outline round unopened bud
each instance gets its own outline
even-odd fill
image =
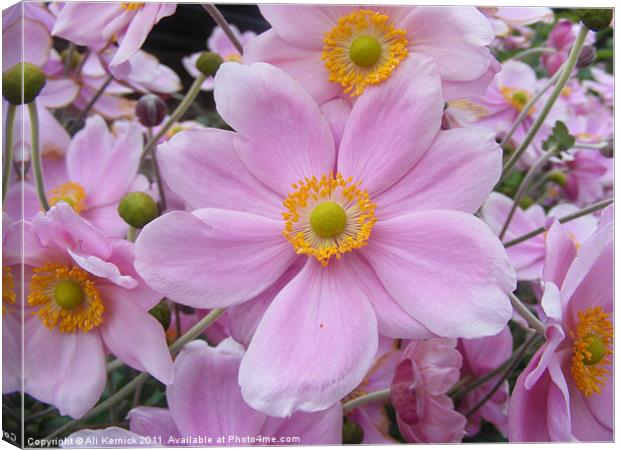
[[[153,94],[145,94],[137,101],[135,112],[138,119],[141,124],[146,127],[154,127],[161,124],[168,111],[166,103],[158,96]]]
[[[596,50],[592,45],[587,45],[582,48],[576,64],[576,68],[584,68],[589,66],[594,60],[596,56]]]
[[[584,8],[578,10],[578,12],[580,19],[585,26],[591,30],[597,32],[606,28],[610,25],[613,15],[613,10],[605,8]]]
[[[557,170],[552,172],[548,175],[548,179],[552,182],[558,185],[563,187],[565,186],[567,181],[567,177],[565,173],[561,171]]]
[[[347,418],[345,418],[342,431],[343,435],[343,444],[362,444],[364,436],[364,432],[362,428],[355,422]]]
[[[123,197],[118,206],[118,212],[121,218],[127,223],[133,227],[138,229],[142,228],[157,217],[158,213],[158,209],[156,204],[152,197],[145,193],[141,192],[130,192]]]
[[[149,310],[149,314],[156,318],[162,326],[164,330],[167,330],[170,325],[171,315],[169,307],[167,303],[163,300]]]
[[[16,105],[32,103],[46,84],[46,77],[42,70],[37,66],[31,63],[25,62],[17,64],[2,74],[2,93],[4,98],[10,103]],[[22,72],[23,74],[23,87],[22,84]],[[23,100],[22,97],[22,88],[23,90]]]
[[[208,76],[214,76],[221,65],[224,62],[222,58],[219,54],[212,52],[203,52],[199,57],[196,62],[196,67],[203,75]]]

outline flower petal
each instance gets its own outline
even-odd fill
[[[141,406],[130,410],[127,416],[131,432],[137,433],[138,435],[148,437],[161,437],[161,442],[168,442],[169,437],[180,437],[180,433],[169,410],[164,408],[156,407]]]

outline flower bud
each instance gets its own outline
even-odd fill
[[[584,68],[589,66],[594,60],[596,56],[596,51],[594,47],[590,45],[585,45],[582,49],[578,58],[576,65],[577,68]]]
[[[224,62],[220,55],[216,53],[212,52],[203,52],[199,57],[196,62],[196,67],[203,75],[208,76],[214,76],[222,63]]]
[[[355,422],[347,418],[345,418],[342,431],[343,435],[343,444],[362,444],[364,436],[364,432],[362,428]]]
[[[557,170],[552,172],[548,175],[548,179],[552,182],[558,185],[563,187],[565,186],[567,181],[567,177],[565,173],[561,171]]]
[[[37,66],[31,63],[25,62],[17,64],[2,74],[2,93],[4,98],[10,103],[14,105],[27,104],[33,102],[46,84],[46,77],[42,70]],[[22,70],[23,72],[23,87],[22,84]],[[22,88],[23,90],[23,100],[22,97]]]
[[[519,206],[524,210],[528,208],[534,203],[534,199],[532,197],[526,196],[520,199]]]
[[[167,112],[167,105],[159,96],[152,94],[146,94],[139,99],[136,105],[135,113],[140,123],[146,127],[154,127],[161,124]]]
[[[156,305],[148,311],[153,317],[155,317],[162,326],[164,330],[167,330],[170,325],[171,319],[171,315],[169,307],[165,301],[166,300],[162,300]]]
[[[131,226],[137,229],[143,228],[147,224],[156,218],[158,214],[158,209],[156,204],[152,197],[145,193],[141,192],[130,192],[123,197],[118,206],[118,213],[123,220]]]
[[[584,8],[578,10],[578,14],[582,23],[591,30],[597,32],[606,28],[610,25],[613,15],[613,10],[605,8]]]

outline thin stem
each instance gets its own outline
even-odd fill
[[[31,158],[37,194],[43,210],[47,212],[50,208],[47,200],[41,163],[41,158],[39,148],[39,126],[36,100],[28,104],[30,120],[31,134]]]
[[[116,406],[117,405],[111,405],[109,409],[110,421],[113,422],[118,422],[118,412]],[[108,377],[107,382],[108,392],[108,396],[111,397],[116,393],[115,387],[111,377]]]
[[[167,209],[167,205],[164,187],[160,169],[157,158],[156,152],[153,150],[152,155],[153,168],[155,173],[156,182],[158,189],[160,201],[160,211],[163,212]],[[147,136],[149,143],[153,138],[153,134],[152,129],[150,126],[147,130]]]
[[[200,73],[193,83],[183,100],[181,102],[170,116],[168,120],[160,129],[157,134],[148,141],[143,150],[140,163],[143,164],[147,155],[149,155],[161,137],[183,116],[194,100],[200,91],[202,85],[206,78],[206,76]]]
[[[135,242],[137,237],[137,230],[135,227],[131,226],[130,225],[128,231],[127,236],[127,240],[130,242]]]
[[[177,338],[181,336],[181,327],[180,312],[180,308],[178,304],[174,303],[175,324],[176,334]]]
[[[502,240],[507,230],[519,204],[521,199],[526,193],[535,176],[538,172],[548,161],[551,157],[557,153],[559,147],[553,147],[548,151],[529,169],[519,186],[515,195],[512,206],[506,219],[499,235],[499,239]]]
[[[16,116],[17,106],[12,104],[8,104],[8,111],[7,109],[4,149],[2,183],[2,203],[4,204],[8,191],[13,157],[13,131]]]
[[[375,391],[369,393],[353,399],[347,402],[343,406],[343,412],[346,413],[353,409],[364,405],[370,403],[377,401],[385,400],[389,399],[390,393],[390,388],[386,388],[381,390]]]
[[[72,429],[83,422],[114,406],[130,394],[148,379],[150,375],[146,371],[137,376],[130,382],[117,391],[116,393],[97,405],[80,418],[71,421],[65,424],[44,438],[46,440],[52,439],[64,432]],[[222,308],[210,310],[210,313],[193,326],[190,330],[178,339],[169,347],[170,351],[173,355],[177,352],[188,342],[192,341],[201,334],[221,316],[226,310]],[[116,360],[108,364],[108,373],[111,365],[118,365]]]
[[[536,47],[538,48],[533,48],[522,51],[507,59],[522,59],[528,56],[537,54],[542,53],[555,53],[558,51],[557,50],[553,48],[543,47]]]
[[[25,419],[26,423],[28,421],[33,421],[39,419],[48,415],[56,411],[56,407],[52,406],[49,407],[32,415],[26,417]]]
[[[584,44],[585,39],[589,29],[582,24],[580,27],[577,37],[556,85],[555,86],[549,98],[543,107],[541,112],[528,132],[523,141],[504,167],[500,181],[508,174],[528,147],[538,132],[567,82],[570,77],[575,66],[579,55]]]
[[[216,23],[216,24],[222,28],[224,32],[240,54],[243,55],[243,47],[241,43],[240,43],[232,29],[226,20],[217,7],[213,4],[206,3],[201,6],[206,10]]]
[[[143,382],[137,385],[134,394],[132,404],[134,408],[139,405],[141,400],[142,392],[144,385],[147,380],[144,380]]]
[[[67,77],[69,73],[73,59],[74,54],[76,50],[76,46],[73,42],[69,42],[69,44],[67,50],[66,57],[63,69],[63,76]]]
[[[87,105],[76,120],[71,126],[68,131],[72,135],[78,129],[80,125],[86,117],[95,104],[104,93],[109,84],[115,79],[111,74],[104,82],[97,91],[94,96]]]
[[[565,223],[579,218],[605,208],[614,202],[614,198],[608,198],[592,205],[558,219],[559,223]],[[504,247],[507,248],[528,240],[544,232],[546,227],[540,227],[513,240],[504,243]]]
[[[496,392],[509,377],[517,367],[521,360],[525,355],[527,351],[536,341],[538,337],[536,334],[532,334],[525,343],[504,374],[487,394],[473,407],[464,415],[468,418],[481,408]]]
[[[554,75],[539,91],[535,93],[529,101],[528,101],[520,112],[517,118],[507,133],[502,140],[502,145],[509,142],[509,141],[519,126],[528,115],[534,106],[538,101],[557,81],[562,73],[562,67]]]
[[[545,327],[543,323],[521,302],[521,300],[512,293],[509,293],[509,297],[512,305],[515,310],[521,317],[525,319],[529,326],[533,329],[539,334],[545,337]]]
[[[609,146],[610,146],[610,142],[604,141],[599,143],[594,143],[576,142],[573,146],[573,148],[578,149],[598,150],[602,150]]]

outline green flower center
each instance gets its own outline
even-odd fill
[[[84,298],[83,292],[79,284],[69,280],[65,280],[57,284],[54,290],[54,298],[57,305],[64,309],[74,309],[80,305]]]
[[[528,101],[528,94],[522,91],[516,91],[512,96],[512,100],[516,103],[522,106],[526,106],[525,105]]]
[[[585,339],[590,342],[587,347],[587,351],[592,355],[588,358],[587,355],[582,362],[586,365],[593,365],[599,362],[605,355],[606,346],[602,339],[598,335],[594,334],[588,334]]]
[[[353,41],[349,49],[349,55],[352,61],[359,67],[370,67],[376,64],[380,59],[382,50],[380,44],[377,39],[371,36],[365,35],[357,38]]]
[[[330,201],[326,201],[316,206],[310,216],[310,224],[313,231],[319,236],[323,238],[331,238],[339,235],[344,231],[347,221],[347,217],[344,209],[337,203]]]

